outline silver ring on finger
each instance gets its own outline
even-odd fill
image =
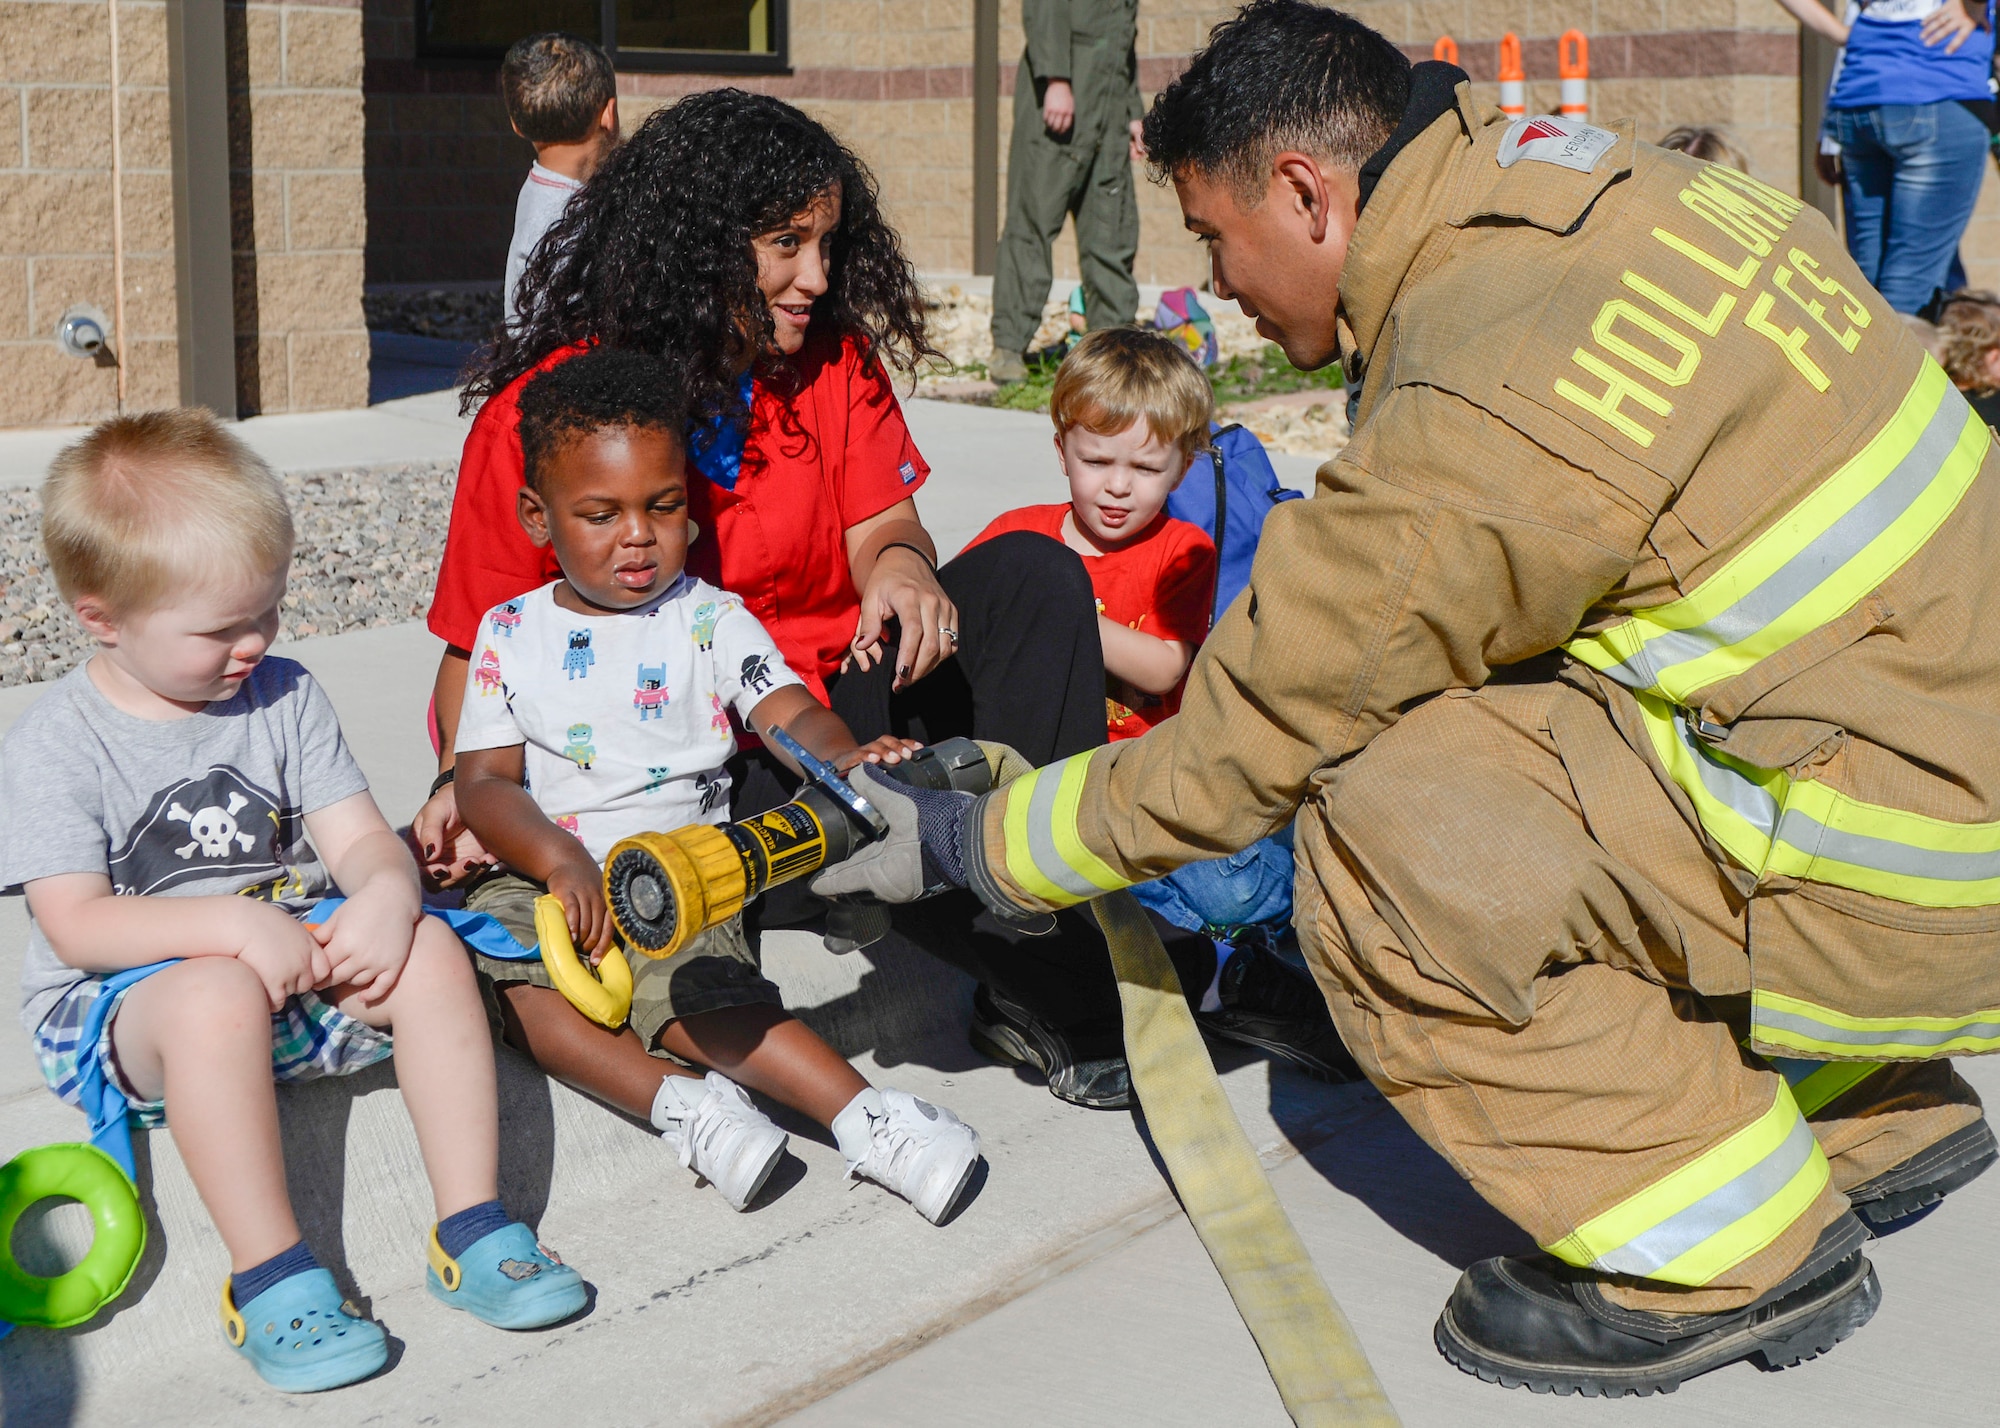
[[[958,631],[950,626],[940,625],[939,632],[945,640],[954,645],[959,644],[960,640]]]

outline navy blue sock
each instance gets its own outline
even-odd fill
[[[231,1274],[231,1290],[233,1301],[239,1310],[269,1289],[285,1279],[320,1267],[316,1258],[302,1239],[293,1246],[249,1269]]]
[[[484,1237],[512,1223],[501,1202],[495,1199],[461,1210],[437,1223],[437,1238],[446,1255],[456,1258]]]

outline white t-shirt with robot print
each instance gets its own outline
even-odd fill
[[[726,821],[731,783],[723,765],[737,748],[727,711],[731,707],[747,725],[752,710],[779,687],[799,683],[759,621],[732,595],[686,574],[648,604],[617,614],[583,616],[555,605],[555,582],[487,611],[473,652],[455,746],[457,752],[524,745],[527,788],[549,818],[579,838],[599,863],[619,840],[637,833]]]

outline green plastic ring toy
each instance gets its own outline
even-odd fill
[[[135,1187],[115,1160],[93,1145],[72,1142],[25,1150],[0,1168],[0,1321],[50,1328],[64,1328],[88,1321],[124,1290],[137,1265],[146,1240],[145,1220]],[[30,1274],[13,1261],[12,1237],[20,1217],[37,1202],[52,1197],[68,1197],[85,1205],[94,1220],[94,1237],[88,1252],[74,1268],[51,1279]]]

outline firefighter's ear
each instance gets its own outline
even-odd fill
[[[691,547],[701,536],[701,526],[695,521],[691,519],[687,521],[687,534],[686,543]]]
[[[1308,226],[1311,241],[1318,244],[1326,237],[1333,195],[1325,172],[1316,160],[1301,151],[1285,151],[1273,159],[1274,180],[1285,190]]]

